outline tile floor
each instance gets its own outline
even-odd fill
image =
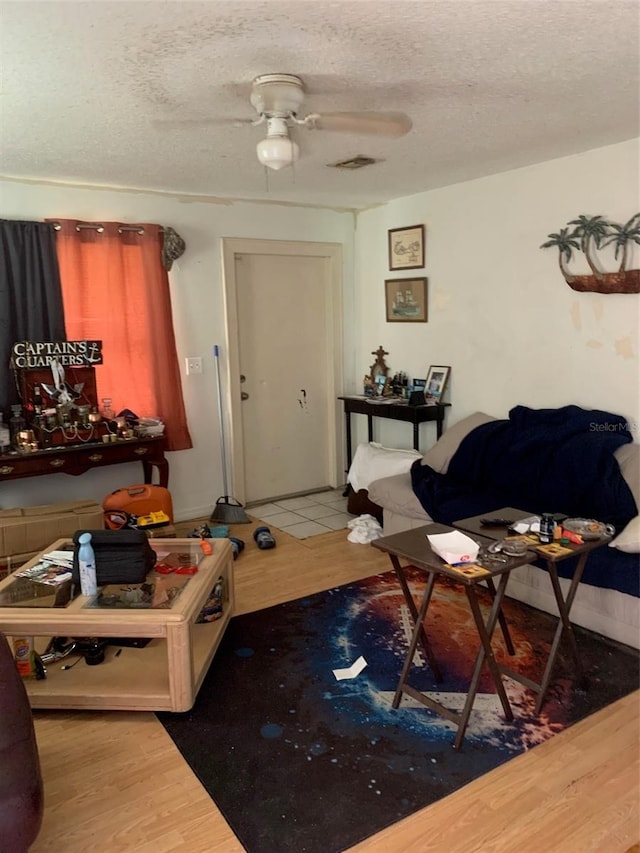
[[[336,490],[324,491],[301,497],[288,498],[269,503],[247,507],[247,512],[253,517],[260,519],[265,525],[280,529],[299,539],[305,539],[315,535],[344,528],[354,517],[347,512],[347,498],[343,496],[344,487]]]

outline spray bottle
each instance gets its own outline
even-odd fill
[[[91,533],[85,532],[78,539],[79,545],[78,560],[81,590],[82,595],[87,596],[97,595],[97,580],[95,558],[94,550],[91,544]]]

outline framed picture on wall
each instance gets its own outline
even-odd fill
[[[425,396],[429,399],[440,401],[444,393],[449,376],[450,370],[450,366],[430,366],[426,379]]]
[[[419,278],[395,279],[385,280],[386,322],[427,322],[427,278]]]
[[[416,269],[424,267],[425,263],[424,236],[426,231],[423,224],[403,228],[391,229],[388,232],[389,267],[390,271]]]

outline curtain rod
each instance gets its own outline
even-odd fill
[[[77,231],[85,229],[93,229],[100,233],[104,232],[104,226],[98,223],[79,223],[75,226]],[[121,225],[118,229],[119,233],[130,231],[140,234],[144,233],[144,226],[126,225]],[[51,223],[55,230],[60,230],[61,224],[55,221]],[[159,229],[160,233],[164,233],[164,228],[160,226]]]

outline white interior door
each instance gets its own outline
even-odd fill
[[[336,432],[336,362],[342,362],[336,340],[335,259],[311,249],[315,244],[302,244],[307,251],[302,252],[297,244],[272,244],[267,251],[234,251],[232,259],[237,367],[230,361],[230,385],[236,406],[233,431],[236,441],[235,460],[241,455],[242,484],[235,490],[249,504],[337,485]]]

